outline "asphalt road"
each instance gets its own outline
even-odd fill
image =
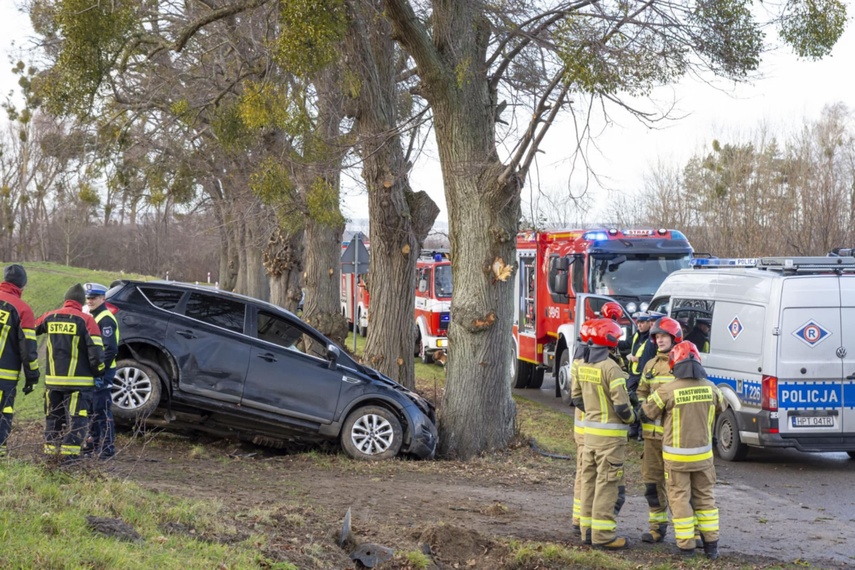
[[[855,462],[845,453],[804,453],[788,450],[773,451],[752,449],[746,462],[727,462],[716,458],[717,481],[716,497],[720,513],[721,529],[720,548],[723,555],[732,552],[766,556],[789,562],[807,562],[820,567],[855,567]],[[618,520],[619,532],[636,539],[646,528],[646,501],[642,495],[629,496]],[[515,395],[530,399],[569,413],[573,410],[555,397],[554,381],[548,375],[541,390],[513,390]],[[666,540],[673,542],[673,530]]]

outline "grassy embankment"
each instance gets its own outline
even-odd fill
[[[197,540],[185,533],[173,534],[163,531],[170,524],[186,525],[206,534],[228,534],[228,528],[219,527],[229,518],[219,516],[223,507],[218,503],[185,500],[165,494],[152,493],[125,481],[95,478],[85,472],[75,473],[15,458],[0,461],[0,545],[0,567],[19,568],[269,568],[280,569],[293,568],[291,564],[265,559],[261,553],[266,540],[262,534],[229,545]],[[61,305],[66,288],[77,282],[96,281],[107,284],[122,275],[47,264],[26,264],[30,280],[23,296],[37,315]],[[572,417],[522,398],[517,398],[521,436],[535,435],[541,447],[555,453],[571,455],[575,450],[572,441]],[[632,563],[600,553],[579,551],[559,545],[510,543],[515,558],[524,568],[534,560],[571,564],[578,567],[630,568]],[[141,542],[129,542],[95,535],[87,526],[86,515],[118,518],[131,525],[142,537]],[[437,365],[416,363],[417,387],[428,397],[440,399],[445,382],[444,369]],[[42,421],[41,383],[37,391],[27,397],[19,395],[16,405],[16,429]],[[357,352],[361,352],[365,339],[357,338]],[[352,350],[352,337],[346,342]]]

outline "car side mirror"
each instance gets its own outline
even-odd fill
[[[327,347],[326,357],[328,361],[328,369],[335,370],[337,366],[337,361],[340,356],[340,349],[336,346],[330,342]]]
[[[425,293],[427,290],[427,281],[423,279],[421,280],[420,280],[418,285],[418,289],[420,293]]]

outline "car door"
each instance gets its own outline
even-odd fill
[[[243,406],[273,413],[299,420],[320,424],[332,423],[337,408],[344,375],[340,369],[330,368],[330,362],[326,356],[328,341],[296,318],[273,310],[257,308],[248,373],[241,402]]]
[[[840,278],[833,276],[820,276],[809,278],[785,278],[783,286],[779,352],[778,359],[778,385],[779,427],[781,435],[816,436],[828,436],[842,433],[844,428],[843,405],[843,364],[840,348],[846,345],[841,323],[841,306]]]
[[[168,324],[166,336],[166,345],[177,361],[180,372],[179,387],[184,392],[226,402],[239,403],[241,398],[248,365],[250,348],[246,337],[243,333],[246,320],[246,304],[242,301],[221,295],[193,291],[187,299],[183,308],[183,316],[173,317]]]

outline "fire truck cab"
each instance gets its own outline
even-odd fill
[[[451,264],[446,251],[423,251],[416,265],[415,320],[415,355],[420,356],[423,362],[429,364],[436,360],[443,362],[448,346],[447,332],[450,320],[450,310],[452,291]]]
[[[517,305],[514,318],[511,381],[513,388],[541,388],[545,371],[550,370],[556,380],[555,395],[559,397],[569,393],[569,364],[576,339],[577,322],[596,317],[600,307],[610,298],[619,302],[629,314],[645,309],[659,286],[668,275],[677,270],[689,267],[693,251],[686,237],[680,231],[664,229],[616,229],[598,228],[554,231],[527,231],[517,235],[517,256],[518,270],[515,286]],[[632,333],[632,322],[626,318],[622,324],[625,334]],[[577,297],[586,301],[577,305]]]

